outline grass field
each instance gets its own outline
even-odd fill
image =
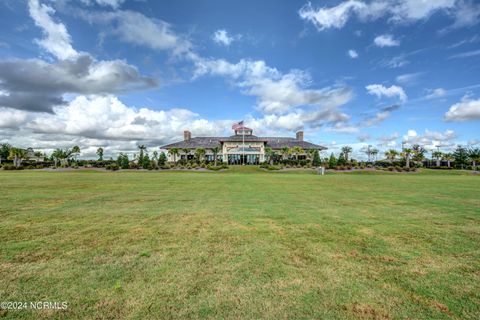
[[[261,172],[253,168],[235,169],[225,172],[0,172],[0,301],[68,301],[67,310],[0,310],[0,317],[15,319],[49,318],[132,319],[226,318],[231,319],[405,319],[480,319],[480,176],[459,172],[426,172],[415,174],[381,173],[342,173],[323,176],[296,172]]]

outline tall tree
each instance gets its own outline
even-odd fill
[[[11,148],[10,151],[9,156],[8,158],[12,160],[13,160],[14,166],[18,168],[19,167],[21,166],[22,161],[26,158],[27,154],[26,150],[19,148]]]
[[[12,147],[11,145],[7,143],[4,143],[0,145],[0,165],[3,159],[4,160],[8,159],[8,158],[10,154],[10,150]]]
[[[453,151],[453,155],[455,162],[455,167],[459,168],[464,169],[465,167],[468,163],[468,153],[467,149],[459,145],[458,145],[454,152]]]
[[[426,149],[421,146],[417,144],[414,144],[412,148],[412,160],[413,160],[418,163],[418,162],[422,163],[425,158]]]
[[[288,153],[294,156],[297,161],[298,159],[299,154],[305,153],[304,152],[304,151],[301,147],[297,146],[296,146],[289,148],[289,149]]]
[[[213,152],[214,162],[214,166],[217,166],[217,157],[219,153],[221,150],[219,146],[217,146],[212,148],[211,147],[212,154]]]
[[[283,147],[281,150],[282,154],[282,158],[285,159],[287,159],[290,154],[289,151],[290,153],[290,148],[286,147]]]
[[[270,147],[265,147],[265,155],[267,156],[268,162],[271,164],[269,165],[273,165],[274,156],[274,152],[272,148]]]
[[[371,155],[374,160],[376,161],[378,153],[379,153],[379,150],[375,148],[374,148],[370,150]]]
[[[443,153],[443,159],[448,162],[447,163],[448,168],[452,167],[451,166],[451,161],[453,161],[455,159],[453,155],[454,154],[449,153],[445,153],[444,155]]]
[[[312,163],[313,166],[317,167],[321,165],[321,161],[319,152],[317,151],[319,150],[314,150],[316,151],[313,156]]]
[[[343,152],[340,152],[337,162],[338,165],[341,166],[345,165],[346,164],[346,160]]]
[[[159,156],[158,164],[161,166],[164,166],[167,161],[167,158],[164,152],[161,152]]]
[[[139,166],[143,166],[144,160],[144,153],[147,149],[145,145],[138,145],[139,153],[138,162]]]
[[[175,148],[172,148],[168,151],[170,155],[174,156],[173,157],[173,160],[176,165],[176,156],[179,155],[179,149],[174,147]]]
[[[73,153],[71,149],[64,149],[58,148],[53,151],[52,156],[53,157],[55,162],[55,166],[57,166],[57,163],[59,160],[62,166],[67,166],[68,162],[68,161],[73,155]]]
[[[195,155],[198,161],[202,161],[202,160],[206,153],[206,150],[203,148],[197,148],[195,151]]]
[[[190,153],[190,149],[186,148],[183,148],[181,149],[184,154],[185,152],[185,158],[186,162],[188,160],[188,156]]]
[[[349,156],[352,152],[353,151],[352,147],[351,147],[347,145],[347,146],[342,147],[341,151],[342,151],[345,161],[346,162],[350,161],[349,160]]]
[[[117,162],[118,166],[122,169],[129,169],[129,162],[128,155],[123,153],[121,153],[118,155]]]
[[[440,165],[441,160],[443,156],[443,153],[439,151],[435,151],[433,152],[432,153],[432,158],[436,160],[436,166],[439,167]]]
[[[332,152],[328,161],[328,164],[329,168],[334,168],[337,164],[337,160],[333,152]]]
[[[101,147],[99,147],[96,152],[99,157],[99,161],[103,161],[103,159],[104,149]]]
[[[468,151],[468,156],[472,163],[473,170],[476,170],[476,166],[479,161],[480,163],[480,148],[470,148]]]
[[[367,155],[368,161],[368,162],[372,162],[372,159],[373,151],[377,149],[372,148],[371,144],[370,146],[369,144],[367,147],[363,149],[363,152]],[[378,154],[378,151],[377,152]]]
[[[72,153],[74,157],[75,163],[77,160],[77,158],[81,151],[80,147],[76,145],[72,148]]]
[[[404,148],[402,154],[401,154],[404,158],[406,162],[406,168],[409,168],[410,166],[410,159],[413,152],[412,149],[408,148]]]
[[[384,153],[386,154],[384,154],[387,159],[391,162],[393,162],[396,158],[398,156],[398,152],[397,151],[393,149],[389,149],[389,150]]]

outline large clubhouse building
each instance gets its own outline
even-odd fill
[[[235,134],[228,137],[192,137],[190,131],[184,131],[184,140],[160,147],[164,149],[168,150],[168,161],[173,161],[181,159],[189,160],[194,158],[195,150],[201,148],[205,149],[205,159],[208,161],[214,161],[214,153],[212,149],[218,147],[217,160],[225,162],[229,164],[257,164],[266,161],[265,149],[269,147],[278,154],[282,154],[286,148],[300,147],[304,153],[296,156],[300,159],[304,159],[309,155],[311,150],[320,151],[327,148],[303,140],[303,131],[296,132],[296,138],[284,137],[259,137],[252,134],[253,130],[242,125],[233,127]],[[172,149],[176,149],[178,154],[173,155]]]

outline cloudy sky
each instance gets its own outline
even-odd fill
[[[151,149],[181,139],[183,130],[188,129],[195,136],[230,135],[232,121],[244,120],[259,135],[293,136],[296,130],[305,130],[306,139],[326,146],[335,151],[344,144],[352,145],[358,154],[363,146],[371,144],[381,149],[400,148],[402,144],[420,143],[430,149],[438,147],[446,151],[456,144],[479,145],[480,139],[480,2],[475,0],[418,0],[246,1],[196,1],[84,0],[40,1],[0,0],[0,140],[21,147],[32,147],[48,151],[55,147],[81,146],[84,157],[94,156],[96,148],[103,146],[108,155],[115,156],[119,152],[133,152],[140,142]]]

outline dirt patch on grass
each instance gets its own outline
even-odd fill
[[[379,310],[378,310],[366,304],[355,303],[351,306],[347,306],[344,308],[353,314],[354,314],[356,318],[365,319],[374,319],[383,320],[392,319],[390,315],[389,316],[386,312]]]

